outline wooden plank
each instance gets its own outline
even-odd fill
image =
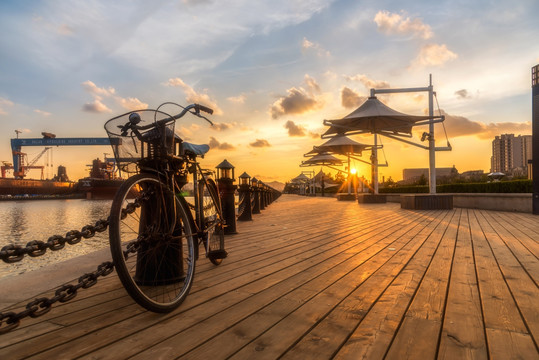
[[[514,349],[526,349],[530,347],[514,343],[515,339],[524,340],[521,338],[512,336],[512,333],[528,334],[528,331],[521,316],[518,308],[514,300],[487,240],[487,237],[492,239],[495,235],[486,221],[480,216],[478,211],[470,211],[470,223],[473,247],[484,321],[487,337],[487,344],[490,356],[493,356],[497,346],[496,342],[500,342],[509,348]],[[493,333],[489,331],[491,329],[498,330],[496,339],[491,337]],[[528,353],[520,354],[521,358],[525,358],[531,354]]]
[[[428,263],[425,259],[430,259],[440,241],[443,231],[452,215],[452,212],[438,213],[445,218],[433,219],[417,234],[413,238],[408,251],[401,250],[370,279],[371,283],[368,287],[361,286],[352,298],[345,300],[323,321],[314,328],[287,352],[284,357],[292,359],[304,356],[315,357],[317,353],[329,359],[336,352],[336,358],[377,358],[377,352],[381,351],[381,357],[384,354],[396,328],[400,322],[406,308]],[[364,317],[358,314],[359,310],[366,315]],[[327,335],[323,338],[319,339],[323,334]]]
[[[403,294],[398,297],[398,282],[392,291],[397,291],[394,296],[401,301],[393,307],[394,314],[387,321],[383,316],[383,307],[378,317],[374,317],[370,322],[362,322],[354,335],[349,340],[338,355],[343,354],[343,358],[350,358],[353,353],[347,349],[358,346],[354,343],[360,338],[367,347],[363,352],[367,356],[374,358],[411,358],[418,357],[429,358],[429,354],[436,350],[436,343],[439,324],[438,318],[441,314],[444,301],[446,276],[444,269],[451,260],[454,243],[454,234],[457,228],[460,210],[456,210],[453,216],[437,228],[433,237],[434,243],[432,248],[427,248],[420,257],[416,258],[410,268],[402,274],[402,279],[414,287],[403,288]],[[410,341],[410,333],[415,340]],[[366,340],[361,339],[362,335]]]
[[[248,284],[249,286],[240,290],[244,297],[248,296],[277,284],[285,278],[292,276],[315,264],[319,264],[324,261],[319,259],[320,255],[330,256],[344,250],[348,247],[338,242],[329,244],[330,250],[324,249],[313,249],[309,259],[307,254],[303,254],[307,259],[303,262],[296,259],[291,259],[290,263],[286,264],[282,263],[280,268],[276,266],[272,271],[278,271],[273,276],[271,272],[267,274],[260,273],[255,276],[251,271],[243,280],[237,278],[228,280],[228,284],[223,283],[219,283],[208,291],[202,291],[189,296],[185,303],[182,305],[182,309],[188,309],[193,306],[210,300],[220,294],[228,295],[231,289]],[[156,320],[155,316],[148,322],[151,318],[144,313],[137,317],[129,320],[130,325],[122,324],[123,336],[126,336],[131,333],[140,337],[138,344],[142,345],[152,339],[162,339],[167,337],[162,334],[169,331],[169,325],[163,320],[168,320],[171,315],[164,316]],[[108,329],[103,327],[103,332],[99,329],[93,331],[97,332],[91,335],[99,334],[98,340],[91,342],[94,347],[100,344],[108,344],[113,340],[116,333],[113,329]],[[49,356],[53,353],[61,354],[64,347],[67,348],[74,344],[77,345],[89,343],[82,338],[56,348],[51,352],[45,352],[41,354],[43,358]],[[189,323],[181,312],[176,316],[180,322],[178,329],[181,329]],[[208,308],[203,308],[213,312],[222,310],[222,307]],[[248,310],[250,308],[238,305],[240,311]],[[253,302],[253,306],[257,306],[257,298],[249,300]],[[265,280],[261,282],[253,282],[257,277]],[[149,332],[140,332],[141,329],[149,329]],[[195,317],[195,322],[200,322],[200,317]],[[391,233],[391,228],[384,230]],[[128,350],[132,350],[139,347],[133,347]],[[161,328],[160,324],[166,324]],[[343,239],[341,243],[346,243]],[[107,333],[111,336],[103,335]],[[163,328],[162,331],[157,330]]]
[[[489,222],[484,211],[478,211],[477,217],[485,234],[491,250],[495,258],[498,267],[501,272],[515,302],[519,312],[519,319],[521,316],[526,328],[525,333],[530,333],[536,344],[539,344],[539,288],[530,276],[524,269],[507,244],[501,237],[504,233],[498,222]]]
[[[278,283],[271,287],[267,287],[267,279],[249,285],[259,292],[242,302],[219,313],[219,309],[213,309],[213,316],[185,330],[146,350],[138,355],[140,358],[160,356],[165,356],[166,349],[172,346],[178,346],[179,351],[176,355],[186,352],[192,348],[197,346],[205,340],[208,336],[194,336],[190,334],[202,331],[210,331],[214,336],[246,318],[260,309],[265,307],[294,290],[298,287],[316,277],[316,274],[327,272],[348,258],[356,255],[366,259],[372,256],[383,247],[380,241],[388,241],[385,235],[394,230],[390,228],[374,237],[367,243],[360,238],[350,237],[354,242],[358,243],[357,249],[352,253],[343,251],[339,254],[324,253],[328,260],[319,263],[315,263],[303,268],[296,275]],[[159,336],[153,340],[154,333],[150,334],[138,333],[132,336],[137,340],[131,340],[139,346],[150,346],[163,337]],[[103,353],[115,353],[109,347],[98,353],[104,355]],[[182,323],[178,325],[178,330],[182,330],[184,322],[182,319],[176,319]],[[312,298],[314,290],[307,292]],[[292,269],[282,269],[289,274]],[[267,288],[263,289],[258,287],[263,284]]]
[[[523,233],[520,229],[516,228],[504,218],[498,214],[482,212],[481,214],[493,228],[494,228],[500,239],[510,251],[538,287],[539,283],[539,259],[532,251],[534,248],[539,254],[539,236],[535,239],[532,238]]]
[[[483,325],[483,320],[473,257],[468,211],[463,211],[460,221],[454,259],[451,271],[450,281],[438,355],[438,359],[487,359],[488,355]]]
[[[419,223],[412,229],[403,229],[394,235],[400,237],[386,247],[390,246],[395,250],[379,252],[367,261],[359,266],[355,256],[339,266],[331,270],[329,281],[321,277],[303,285],[298,289],[311,289],[319,292],[306,301],[289,302],[290,298],[295,301],[294,292],[286,295],[274,303],[221,334],[210,343],[202,345],[189,353],[185,354],[185,358],[206,358],[220,355],[227,357],[234,354],[233,358],[277,358],[302,335],[353,292],[367,279],[385,264],[396,257],[399,264],[402,260],[400,249],[404,247],[411,248],[411,253],[419,241],[414,243],[414,235],[422,229]],[[266,312],[286,313],[279,319],[265,316]],[[250,335],[238,338],[237,333]],[[242,343],[247,345],[242,349]]]
[[[539,226],[531,215],[471,210],[418,212],[402,210],[392,203],[366,206],[329,199],[285,196],[251,221],[238,224],[239,235],[226,237],[230,258],[217,268],[201,257],[197,265],[197,277],[191,293],[179,309],[169,314],[157,314],[144,311],[127,295],[115,275],[109,276],[68,303],[60,304],[42,318],[24,319],[20,329],[0,337],[0,350],[11,358],[59,359],[80,357],[89,359],[146,358],[227,358],[324,358],[352,356],[370,358],[460,358],[484,356],[486,347],[490,358],[539,358],[535,335],[539,321],[534,307],[537,297],[535,251],[539,237]]]

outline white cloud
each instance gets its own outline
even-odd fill
[[[244,94],[240,94],[240,95],[233,97],[228,97],[227,100],[234,103],[241,104],[245,103],[246,97],[246,95]]]
[[[116,97],[117,102],[124,108],[130,111],[137,110],[146,109],[148,108],[148,104],[141,102],[139,99],[135,98],[127,97],[129,98],[124,98]]]
[[[379,31],[388,35],[412,35],[424,39],[428,39],[432,37],[433,33],[429,25],[425,24],[419,19],[410,19],[404,12],[402,15],[385,11],[379,11],[374,18],[374,22],[376,22]]]
[[[181,87],[186,95],[186,101],[190,103],[199,103],[202,105],[208,106],[214,110],[214,115],[222,115],[223,111],[219,107],[215,101],[205,92],[201,93],[197,92],[195,89],[188,85],[180,78],[176,77],[177,78],[171,78],[164,84],[167,86],[177,87]]]
[[[8,114],[6,108],[13,107],[14,105],[15,104],[11,101],[7,99],[3,98],[0,97],[0,115],[6,115]]]
[[[84,104],[83,106],[83,110],[87,112],[100,113],[110,113],[113,111],[104,104],[102,102],[100,98],[96,98],[93,102]]]
[[[322,57],[324,56],[328,57],[331,56],[331,53],[323,48],[320,44],[309,41],[307,38],[303,38],[302,45],[302,50],[305,54],[306,53],[310,51],[314,51],[317,55]]]
[[[148,108],[148,104],[144,103],[137,98],[130,97],[124,98],[116,95],[116,91],[113,87],[101,88],[91,81],[88,80],[82,83],[83,88],[94,97],[94,101],[90,103],[86,103],[83,107],[83,111],[101,113],[106,112],[108,113],[113,111],[103,102],[105,98],[112,99],[123,108],[130,111],[144,109]]]
[[[39,109],[35,109],[34,112],[43,116],[48,117],[52,114],[49,112],[44,111]]]
[[[370,79],[367,75],[361,74],[356,74],[358,75],[350,76],[345,76],[345,79],[349,81],[356,81],[361,83],[368,89],[374,88],[377,89],[381,89],[390,88],[390,86],[389,82],[380,80],[376,80]]]
[[[445,44],[440,45],[438,44],[427,44],[422,47],[416,59],[412,62],[412,66],[417,66],[421,67],[430,66],[440,66],[444,64],[455,59],[459,56],[453,52],[449,50]]]

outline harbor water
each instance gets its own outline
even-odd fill
[[[111,200],[78,200],[38,200],[0,201],[0,248],[10,244],[25,246],[29,241],[38,240],[46,242],[51,235],[65,235],[69,230],[79,230],[86,225],[95,225],[96,220],[105,219],[109,216]],[[88,239],[82,239],[80,243],[73,245],[66,244],[64,249],[57,251],[47,250],[46,254],[34,258],[27,256],[20,262],[10,264],[0,261],[0,277],[11,276],[42,268],[50,264],[62,261],[108,247],[108,230]]]

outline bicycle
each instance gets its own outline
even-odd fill
[[[189,113],[213,123],[202,115],[201,111],[212,114],[214,110],[198,104],[183,106],[168,102],[160,105],[156,110],[141,110],[126,113],[106,121],[105,128],[110,139],[119,170],[132,175],[119,188],[112,202],[109,224],[110,247],[115,267],[122,284],[132,298],[143,307],[154,312],[169,312],[177,308],[187,296],[194,280],[196,260],[199,256],[199,246],[203,243],[207,259],[218,266],[227,255],[224,246],[224,225],[218,189],[211,177],[211,171],[201,169],[198,161],[209,149],[209,145],[196,145],[185,142],[174,132],[175,121]],[[192,177],[194,203],[190,204],[184,195],[184,189],[190,173]],[[176,105],[184,109],[179,113],[173,116],[159,110],[165,105]]]

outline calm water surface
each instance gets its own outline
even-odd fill
[[[24,246],[31,240],[37,240],[46,241],[52,235],[64,235],[71,230],[80,230],[84,226],[89,224],[94,225],[97,220],[107,218],[110,212],[111,200],[26,200],[24,201],[0,201],[0,248],[9,244],[16,244]],[[46,254],[39,257],[32,258],[27,256],[20,262],[8,265],[0,260],[0,277],[15,275],[40,268],[50,264],[85,254],[108,247],[108,230],[88,239],[83,239],[80,243],[73,245],[66,244],[65,248],[55,252],[48,250]]]

